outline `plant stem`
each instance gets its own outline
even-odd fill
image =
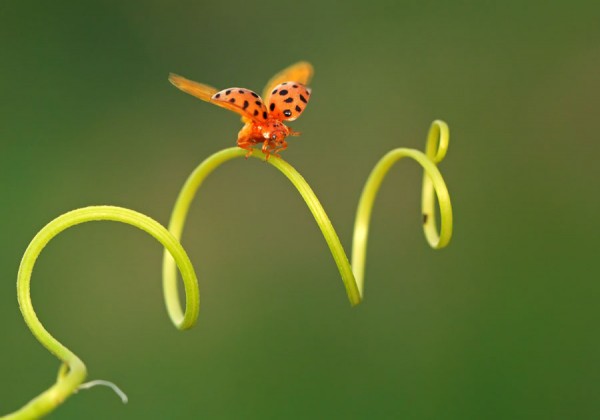
[[[17,285],[18,300],[23,317],[28,327],[41,344],[63,362],[59,371],[57,382],[51,387],[17,411],[1,418],[6,419],[27,419],[38,418],[50,412],[76,391],[86,378],[86,366],[77,356],[58,341],[45,329],[34,311],[30,295],[30,281],[35,262],[43,249],[53,237],[70,227],[86,222],[108,220],[132,225],[148,233],[160,242],[174,258],[180,270],[183,279],[186,298],[186,312],[180,316],[170,315],[176,327],[183,330],[190,328],[195,324],[199,310],[199,292],[196,276],[192,265],[185,251],[177,239],[160,224],[147,216],[129,209],[109,206],[93,206],[75,210],[64,214],[50,222],[33,238],[24,255],[18,272]]]
[[[402,158],[408,157],[418,162],[424,169],[422,192],[422,205],[423,227],[426,238],[430,246],[435,249],[444,248],[449,242],[452,235],[453,218],[450,197],[443,178],[436,165],[444,158],[448,146],[449,134],[447,125],[442,121],[437,120],[432,123],[428,137],[426,149],[426,154],[413,149],[399,148],[388,152],[376,165],[368,178],[360,198],[355,221],[353,238],[352,265],[358,288],[362,298],[364,289],[364,276],[366,260],[366,250],[371,212],[379,189],[384,178],[393,165]],[[441,231],[438,236],[436,224],[435,197],[437,196],[440,208],[441,224]]]
[[[51,335],[43,326],[35,314],[30,297],[30,280],[34,265],[40,253],[50,240],[67,228],[86,222],[108,220],[129,224],[147,232],[161,243],[165,248],[163,260],[163,286],[167,311],[178,329],[188,329],[195,324],[199,310],[199,293],[196,275],[189,259],[179,241],[181,237],[189,209],[198,189],[210,173],[227,161],[244,156],[247,152],[239,148],[229,148],[211,155],[195,169],[184,185],[176,201],[169,225],[168,231],[156,221],[132,210],[109,206],[92,206],[65,213],[46,225],[34,238],[25,252],[19,270],[17,282],[17,291],[20,308],[26,323],[38,341],[63,362],[55,384],[19,410],[6,416],[1,419],[28,419],[40,417],[50,412],[80,388],[86,377],[86,367],[80,359]],[[267,162],[284,174],[298,190],[314,217],[328,245],[341,276],[349,299],[352,305],[360,303],[363,297],[366,250],[371,212],[376,196],[386,174],[398,160],[408,157],[418,162],[424,169],[422,192],[423,227],[426,239],[432,248],[438,249],[448,245],[452,234],[452,208],[447,188],[437,166],[446,154],[449,138],[448,128],[444,121],[433,121],[428,136],[425,154],[417,150],[402,148],[387,153],[377,164],[368,178],[359,201],[353,235],[352,266],[328,217],[316,196],[306,181],[290,164],[279,158],[272,158]],[[183,279],[185,294],[185,312],[181,306],[178,293],[177,266]],[[439,235],[436,225],[435,206],[436,196],[440,209],[441,229]],[[264,154],[254,153],[253,158],[265,160]],[[95,385],[106,381],[94,381],[84,386]]]
[[[449,137],[447,125],[442,121],[433,121],[429,132],[425,154],[414,149],[396,149],[385,155],[374,168],[366,183],[358,206],[353,239],[352,266],[328,217],[318,199],[304,178],[288,163],[280,158],[271,158],[267,162],[285,175],[297,189],[308,206],[324,236],[342,278],[350,303],[354,305],[360,303],[363,295],[367,239],[371,210],[376,196],[384,177],[395,162],[404,157],[409,157],[417,161],[424,168],[423,193],[422,203],[424,218],[423,228],[429,244],[436,249],[442,248],[448,244],[452,231],[452,211],[449,195],[442,177],[436,165],[442,160],[447,150]],[[246,151],[236,147],[220,151],[205,159],[188,177],[177,198],[169,223],[169,231],[180,241],[190,206],[198,190],[208,175],[227,161],[245,156]],[[181,312],[178,299],[177,276],[173,258],[165,252],[163,260],[163,288],[169,311],[175,315]],[[441,232],[438,236],[435,220],[435,200],[434,191],[437,196],[441,210]],[[264,155],[256,152],[250,156],[265,161]]]

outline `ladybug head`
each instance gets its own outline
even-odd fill
[[[272,131],[270,134],[270,140],[275,142],[277,143],[281,143],[287,137],[287,133],[281,130],[275,130],[277,131]]]
[[[279,121],[269,121],[263,129],[262,133],[264,138],[276,144],[281,144],[289,134],[289,129],[284,124]]]

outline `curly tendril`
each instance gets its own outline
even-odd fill
[[[87,222],[106,220],[120,222],[134,226],[148,233],[160,242],[173,257],[180,271],[184,284],[186,308],[184,313],[180,311],[176,313],[169,311],[171,319],[177,328],[183,330],[191,328],[195,324],[199,310],[199,293],[197,279],[192,265],[185,251],[177,239],[160,224],[149,217],[129,209],[110,206],[93,206],[79,209],[63,214],[46,225],[33,239],[25,252],[18,272],[17,285],[18,300],[22,314],[28,327],[42,345],[63,362],[55,384],[17,411],[6,416],[1,419],[25,419],[38,418],[50,412],[76,391],[96,385],[107,385],[113,388],[125,402],[127,398],[112,384],[106,381],[93,381],[83,385],[87,372],[84,363],[72,352],[57,340],[45,329],[34,311],[30,295],[30,281],[35,262],[47,243],[61,232],[73,226]]]
[[[199,310],[199,292],[195,272],[185,251],[179,242],[190,206],[198,189],[209,174],[222,164],[232,159],[245,156],[246,151],[239,148],[229,148],[214,154],[201,163],[188,178],[177,199],[171,217],[168,230],[152,219],[135,211],[111,206],[95,206],[79,209],[63,214],[44,227],[34,238],[25,252],[18,272],[17,287],[19,305],[26,323],[39,342],[63,362],[59,370],[57,381],[54,385],[17,411],[6,416],[1,419],[28,419],[40,417],[50,412],[76,391],[98,385],[110,386],[126,403],[126,395],[110,382],[99,380],[84,383],[87,373],[84,363],[72,352],[54,338],[43,326],[37,317],[32,305],[30,294],[30,280],[34,265],[40,253],[52,238],[70,227],[86,222],[108,220],[132,225],[150,234],[165,247],[163,262],[163,289],[168,313],[176,327],[183,330],[190,328],[195,324]],[[308,206],[324,236],[340,273],[352,306],[360,303],[363,297],[366,250],[371,212],[377,193],[386,174],[398,160],[408,157],[418,162],[424,169],[422,196],[423,227],[426,239],[432,248],[441,249],[449,243],[452,233],[452,211],[450,199],[445,183],[437,167],[444,157],[448,148],[449,132],[446,123],[438,120],[433,122],[429,132],[425,153],[412,149],[400,148],[387,153],[377,164],[368,178],[359,201],[353,235],[352,266],[328,217],[316,196],[304,178],[289,164],[282,159],[273,158],[267,161],[284,174],[297,189]],[[178,293],[177,266],[181,274],[185,291],[185,310],[182,309]],[[439,205],[441,226],[439,233],[436,224],[436,196]],[[257,153],[252,157],[264,160],[264,155]]]
[[[283,173],[298,190],[314,217],[328,245],[341,276],[351,305],[359,304],[363,297],[367,239],[371,212],[377,193],[386,174],[397,161],[405,157],[411,158],[419,163],[424,169],[422,196],[423,227],[426,238],[432,248],[439,249],[447,245],[452,235],[452,210],[449,194],[444,181],[437,167],[444,157],[448,148],[449,132],[447,124],[439,119],[432,123],[428,136],[425,154],[415,149],[398,148],[386,154],[377,164],[370,174],[359,201],[354,230],[352,256],[352,266],[328,217],[318,199],[304,178],[288,163],[279,158],[266,161]],[[190,206],[199,188],[210,173],[227,161],[245,156],[246,151],[239,148],[229,148],[216,153],[203,161],[190,175],[181,190],[177,199],[170,219],[169,231],[180,241]],[[173,258],[165,251],[163,261],[163,288],[169,311],[177,314],[181,312],[178,300],[178,286],[176,269]],[[441,230],[438,235],[436,224],[435,195],[440,205]],[[264,154],[254,153],[252,157],[265,160]]]
[[[377,193],[386,174],[396,162],[405,157],[411,158],[419,163],[424,169],[422,191],[422,204],[423,228],[426,239],[433,249],[440,249],[446,246],[451,239],[453,220],[451,203],[449,194],[442,176],[437,166],[444,158],[448,147],[449,133],[447,123],[437,120],[432,123],[429,133],[426,146],[426,154],[413,149],[400,148],[390,151],[380,160],[372,171],[366,183],[359,201],[354,228],[352,255],[352,266],[358,289],[362,298],[364,287],[364,275],[366,259],[366,250],[371,212]],[[436,220],[435,198],[436,194],[440,205],[441,233],[437,233]]]

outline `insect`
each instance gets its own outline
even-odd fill
[[[248,89],[233,87],[218,91],[216,88],[189,80],[181,76],[171,73],[168,80],[179,89],[202,100],[206,101],[240,114],[245,124],[238,134],[237,145],[241,148],[247,150],[246,159],[252,154],[254,145],[262,144],[262,151],[268,160],[270,155],[280,157],[279,153],[289,147],[285,139],[289,136],[297,136],[302,133],[293,131],[282,122],[287,121],[294,121],[302,114],[308,103],[312,91],[306,85],[310,82],[313,72],[313,66],[307,62],[298,62],[282,70],[269,80],[263,92],[262,98],[256,93]]]

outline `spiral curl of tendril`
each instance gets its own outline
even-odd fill
[[[17,285],[18,302],[25,321],[33,334],[43,346],[63,362],[59,370],[57,381],[54,385],[18,410],[1,419],[27,419],[38,418],[49,413],[76,391],[96,385],[107,385],[118,391],[118,388],[106,381],[93,381],[83,385],[87,373],[86,366],[76,355],[57,340],[43,327],[33,308],[30,295],[30,281],[35,262],[43,249],[56,235],[73,226],[92,221],[116,221],[134,226],[148,233],[160,242],[173,257],[180,271],[184,283],[186,307],[185,313],[168,311],[171,319],[177,328],[183,330],[191,328],[195,324],[199,310],[199,293],[197,279],[192,265],[185,251],[177,239],[156,221],[140,213],[124,208],[109,206],[92,206],[71,211],[60,216],[49,223],[36,235],[29,245],[24,255],[18,272]],[[126,402],[126,397],[117,391],[120,397]]]
[[[407,157],[417,161],[424,169],[422,192],[423,227],[426,239],[432,248],[437,249],[445,247],[450,241],[452,234],[452,210],[450,198],[446,185],[437,166],[445,156],[449,141],[449,130],[447,124],[440,120],[435,120],[431,126],[428,135],[425,154],[415,149],[400,148],[390,151],[378,162],[368,178],[359,201],[354,229],[351,265],[336,233],[326,213],[315,194],[301,175],[288,163],[280,158],[272,158],[266,161],[285,175],[298,190],[314,217],[329,247],[343,281],[350,303],[355,305],[361,302],[364,292],[364,275],[366,259],[366,249],[371,211],[378,191],[385,176],[391,168],[398,160]],[[246,151],[239,148],[229,148],[216,153],[205,160],[191,173],[178,195],[169,223],[169,231],[180,241],[190,206],[199,188],[210,173],[227,161],[245,156]],[[180,314],[177,276],[174,260],[166,251],[163,258],[163,282],[164,294],[171,313]],[[440,209],[441,231],[437,231],[435,200],[436,195]],[[252,153],[252,157],[265,161],[264,154]]]
[[[20,308],[26,323],[39,342],[63,362],[59,370],[57,381],[54,385],[20,409],[0,419],[25,419],[38,418],[50,412],[76,391],[98,385],[111,386],[125,402],[127,397],[113,384],[99,380],[83,383],[87,375],[86,367],[80,359],[51,335],[43,326],[37,317],[32,305],[30,294],[30,280],[34,265],[40,253],[52,238],[68,228],[85,222],[109,220],[132,225],[147,232],[161,243],[165,248],[163,260],[163,289],[168,313],[175,326],[182,330],[190,328],[195,324],[199,310],[199,293],[197,280],[192,264],[179,241],[181,237],[189,209],[198,189],[209,174],[222,164],[232,159],[245,156],[246,151],[239,148],[229,148],[214,154],[201,163],[190,175],[177,198],[171,217],[168,231],[160,224],[147,216],[132,210],[110,206],[93,206],[79,209],[63,214],[44,227],[33,239],[25,252],[18,272],[17,291]],[[341,276],[351,305],[355,305],[361,302],[364,292],[364,276],[369,225],[372,208],[377,194],[385,175],[398,160],[408,157],[418,162],[424,169],[422,192],[423,227],[426,239],[432,248],[439,249],[448,245],[452,235],[452,208],[447,188],[437,166],[443,159],[448,148],[449,130],[445,122],[437,120],[432,123],[428,136],[425,154],[415,149],[400,148],[390,151],[376,165],[369,176],[359,200],[354,229],[351,265],[336,233],[320,202],[306,181],[290,164],[279,158],[271,158],[267,162],[283,173],[297,189],[308,206],[325,238]],[[185,311],[181,306],[178,295],[177,267],[181,273],[185,292]],[[441,227],[439,233],[436,224],[436,195],[440,211]],[[252,157],[265,160],[264,154],[254,153]]]

